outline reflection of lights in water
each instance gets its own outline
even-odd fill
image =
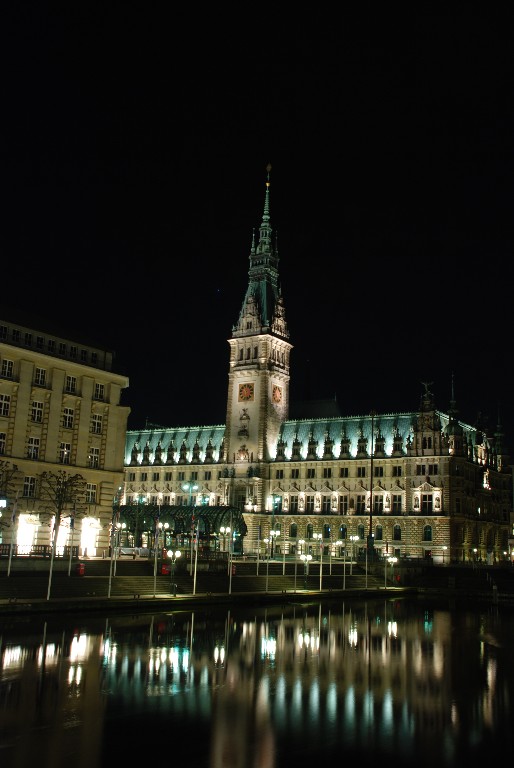
[[[394,636],[396,639],[398,630],[397,626],[397,622],[393,621],[389,621],[387,627],[388,625],[388,632],[389,636]]]
[[[85,660],[88,656],[89,637],[86,635],[80,635],[79,637],[75,636],[73,639],[70,650],[70,661]]]
[[[349,628],[348,637],[349,644],[354,647],[358,646],[357,645],[358,638],[357,627],[353,626]]]
[[[222,647],[216,646],[214,649],[214,660],[215,664],[218,664],[222,665],[224,664],[225,656],[225,649],[222,645]]]
[[[21,648],[19,646],[7,648],[4,652],[2,659],[2,665],[4,669],[13,666],[17,666],[24,658],[27,654],[22,652]]]
[[[319,636],[312,636],[307,632],[299,632],[298,639],[298,644],[300,649],[305,648],[305,650],[309,649],[309,646],[312,651],[318,651],[320,646]]]
[[[57,655],[56,648],[54,644],[48,644],[45,649],[45,656],[44,661],[46,665],[57,662]],[[38,664],[41,666],[43,662],[43,647],[38,648],[38,656],[37,654]],[[73,642],[70,649],[70,659],[75,660],[80,656],[75,652]]]
[[[276,653],[276,640],[272,638],[262,638],[261,643],[261,655],[268,657],[274,657]]]

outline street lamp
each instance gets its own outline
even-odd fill
[[[304,589],[307,589],[307,578],[309,571],[309,563],[312,559],[312,555],[308,554],[302,554],[300,557],[304,564]]]
[[[271,544],[271,559],[274,559],[274,539],[280,535],[280,529],[270,530]]]
[[[116,575],[116,570],[117,562],[119,558],[120,554],[121,542],[121,537],[122,531],[126,530],[126,523],[117,522],[116,525],[115,543],[114,560],[114,564],[113,575]]]
[[[334,543],[333,547],[337,548],[341,547],[343,543],[342,540],[338,540]],[[332,575],[332,545],[330,548],[330,575]]]
[[[192,481],[184,482],[181,487],[183,491],[188,493],[188,505],[189,507],[193,506],[194,507],[192,499],[193,493],[197,491],[199,487],[197,483]],[[193,542],[195,534],[195,522],[194,511],[193,509],[191,524],[191,534],[190,557],[190,575],[192,575],[193,565]]]
[[[319,573],[320,577],[320,592],[322,589],[322,537],[323,539],[322,533],[314,533],[313,536],[314,539],[319,541],[319,545],[320,565],[320,569]]]
[[[359,536],[357,535],[352,535],[349,537],[351,542],[352,547],[351,552],[350,573],[351,576],[353,572],[354,548],[355,542],[359,541]]]
[[[173,581],[174,577],[176,560],[181,557],[181,550],[167,550],[167,556],[171,559],[170,578],[170,585],[171,589],[176,597],[176,591],[175,586]]]
[[[297,574],[297,569],[298,553],[295,553],[295,564],[294,585],[294,590],[296,594]],[[301,539],[298,540],[298,545],[300,549],[300,557],[301,557],[303,549],[303,545],[305,544],[305,540]]]
[[[397,561],[397,557],[392,556],[386,559],[388,560],[385,562],[384,573],[384,589],[387,589],[387,563],[388,561],[391,566],[391,578],[392,580],[393,567],[394,565]]]
[[[442,546],[443,554],[443,566],[445,563],[445,557],[447,549],[447,546],[445,545]]]
[[[266,538],[263,540],[266,546],[266,586],[265,591],[268,592],[269,570],[269,551],[268,547],[270,539]]]

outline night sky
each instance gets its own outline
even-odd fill
[[[512,335],[514,60],[510,19],[490,11],[436,12],[422,9],[409,16],[340,15],[290,14],[287,21],[270,11],[250,20],[222,8],[171,12],[166,4],[121,3],[14,6],[4,24],[8,45],[0,129],[4,196],[0,246],[2,254],[2,317],[116,351],[118,368],[131,379],[123,402],[131,407],[130,430],[144,426],[146,420],[168,427],[225,423],[230,338],[247,286],[251,238],[262,219],[267,163],[271,163],[271,223],[279,245],[281,281],[292,349],[291,398],[337,398],[343,416],[418,409],[424,381],[430,381],[440,410],[448,409],[452,380],[461,418],[473,425],[481,412],[494,426],[499,415],[510,446],[514,444],[513,406],[509,376]]]

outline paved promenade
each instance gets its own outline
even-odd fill
[[[114,568],[109,559],[84,559],[77,563],[55,562],[49,589],[49,561],[13,561],[9,576],[6,560],[0,561],[0,615],[62,612],[77,613],[85,612],[174,610],[194,604],[233,603],[255,604],[318,601],[322,599],[356,599],[388,595],[444,595],[497,603],[514,603],[514,572],[512,568],[431,567],[418,572],[402,570],[386,579],[379,567],[368,573],[359,565],[325,564],[320,579],[319,564],[313,565],[308,575],[292,563],[273,561],[257,565],[255,561],[238,561],[231,575],[224,569],[213,572],[199,568],[195,577],[185,566],[172,575],[162,572],[162,564],[154,573],[154,563],[146,559],[120,559]]]

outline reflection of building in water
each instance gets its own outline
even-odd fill
[[[139,617],[139,628],[122,626],[101,633],[34,643],[2,644],[0,675],[0,731],[22,739],[28,728],[46,729],[38,765],[48,765],[49,755],[65,755],[77,733],[60,734],[65,722],[81,723],[82,748],[73,765],[94,765],[109,702],[115,700],[118,718],[151,704],[166,721],[178,714],[211,735],[207,743],[212,768],[267,767],[280,764],[285,744],[292,765],[308,742],[323,744],[326,749],[344,747],[350,750],[394,755],[403,761],[421,754],[436,764],[443,748],[451,749],[457,739],[479,739],[486,728],[494,729],[499,703],[492,701],[497,671],[489,633],[481,626],[481,635],[468,624],[461,626],[457,639],[447,611],[408,612],[401,600],[344,604],[334,612],[323,606],[298,607],[253,618],[200,619],[198,613],[162,616],[154,627],[151,617]],[[27,738],[19,749],[26,758],[35,745]],[[467,696],[461,694],[466,673]],[[485,712],[478,722],[476,712]],[[473,720],[473,728],[464,727]]]
[[[22,766],[34,764],[41,768],[69,768],[71,754],[74,768],[88,768],[101,764],[104,701],[101,688],[101,636],[77,634],[65,641],[64,636],[47,639],[44,633],[39,642],[30,637],[23,643],[2,647],[0,684],[0,732],[2,736],[2,763]],[[77,745],[75,728],[77,723],[81,724],[80,732],[82,737]]]
[[[259,678],[248,668],[240,665],[229,657],[225,670],[224,679],[218,678],[213,690],[212,709],[211,752],[210,768],[273,768],[275,764],[274,736],[270,721],[268,680],[266,676]]]

